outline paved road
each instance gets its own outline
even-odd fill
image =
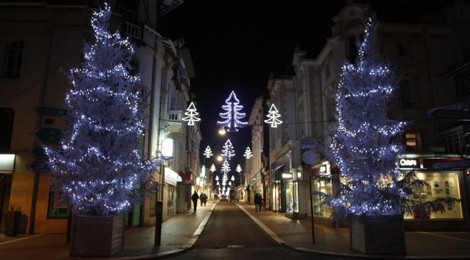
[[[343,258],[315,255],[311,253],[296,251],[280,245],[275,241],[244,213],[241,209],[231,202],[221,201],[216,207],[203,232],[191,249],[179,255],[173,256],[168,258],[175,259],[273,259],[290,259],[345,259]]]

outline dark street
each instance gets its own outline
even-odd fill
[[[341,258],[296,251],[283,246],[277,243],[235,204],[227,201],[221,201],[217,205],[203,232],[192,248],[184,253],[170,257],[172,259],[272,259],[345,259]]]

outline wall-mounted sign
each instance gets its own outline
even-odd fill
[[[402,158],[400,159],[399,160],[399,167],[402,168],[419,168],[419,162],[418,158]]]

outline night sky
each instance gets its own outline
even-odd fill
[[[326,1],[304,0],[285,1],[277,0],[264,1],[252,0],[186,0],[183,4],[160,19],[160,30],[164,36],[171,38],[183,37],[192,57],[196,77],[191,79],[191,90],[195,95],[195,100],[202,119],[200,124],[203,137],[201,144],[201,160],[204,149],[209,145],[214,154],[219,154],[227,138],[217,135],[217,122],[225,100],[233,89],[244,106],[247,121],[256,97],[267,95],[267,82],[271,72],[276,78],[292,74],[291,59],[297,43],[303,49],[308,51],[311,56],[315,57],[331,35],[332,18],[346,5],[347,0],[332,0]],[[362,3],[366,2],[377,8],[379,20],[400,18],[405,19],[416,19],[412,12],[436,8],[436,4],[449,1],[415,0],[365,0],[355,2]],[[247,127],[237,132],[228,135],[234,146],[237,156],[230,162],[233,171],[247,146],[251,146],[251,128]],[[210,165],[207,159],[206,165]]]

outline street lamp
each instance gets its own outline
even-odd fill
[[[162,178],[161,182],[160,195],[163,200],[164,185],[165,179],[165,161],[173,159],[173,149],[174,143],[173,139],[169,138],[164,138],[161,144],[161,151],[156,152],[158,158],[162,159],[161,170],[161,174]],[[154,246],[161,246],[162,219],[163,207],[163,201],[162,201],[157,200],[158,188],[157,186],[156,193],[156,203],[155,207],[156,215],[156,220]]]

